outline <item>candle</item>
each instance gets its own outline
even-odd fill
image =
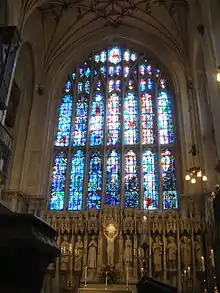
[[[215,266],[214,254],[214,250],[212,248],[210,251],[211,256],[210,254],[211,262],[212,265],[214,269]]]
[[[141,271],[141,275],[143,278],[144,274],[144,268],[142,266]]]
[[[202,271],[205,272],[205,265],[204,260],[204,256],[201,256],[201,261],[202,267]]]
[[[87,285],[87,266],[85,266],[85,289]]]
[[[191,268],[189,267],[187,269],[189,279],[190,277]]]
[[[72,244],[70,242],[69,248],[69,252],[72,253]]]
[[[127,265],[126,281],[126,287],[128,287],[129,273],[129,269]]]
[[[134,247],[134,256],[136,256],[136,249]]]

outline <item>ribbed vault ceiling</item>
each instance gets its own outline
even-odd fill
[[[135,29],[141,33],[143,40],[151,35],[157,37],[168,46],[184,61],[186,54],[187,39],[186,32],[187,23],[188,3],[186,0],[53,0],[21,0],[20,12],[20,25],[21,29],[25,29],[25,24],[29,23],[28,27],[33,25],[40,26],[42,35],[43,43],[44,64],[48,71],[53,62],[67,50],[71,47],[76,45],[83,39],[97,35],[97,32],[105,30],[110,27],[117,33],[119,27],[125,28],[129,38],[130,30]],[[36,22],[40,19],[40,23]],[[14,2],[13,0],[7,0]]]

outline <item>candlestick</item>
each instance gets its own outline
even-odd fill
[[[85,284],[84,286],[86,289],[87,285],[87,266],[85,266]]]
[[[213,268],[215,268],[215,264],[214,255],[214,250],[212,249],[211,248],[210,253],[211,263]]]
[[[201,256],[202,270],[202,272],[205,272],[205,265],[204,260],[204,256]]]
[[[106,280],[105,284],[105,288],[107,291],[107,286],[108,282],[107,277],[108,274],[106,270],[106,278],[105,282]]]
[[[127,265],[126,281],[126,286],[128,289],[128,285],[129,273],[129,269]]]

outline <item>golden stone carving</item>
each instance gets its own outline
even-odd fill
[[[190,239],[186,236],[184,235],[183,237],[182,235],[180,247],[181,255],[181,263],[183,267],[183,268],[187,268],[191,266],[191,254]]]
[[[161,242],[161,238],[158,234],[156,237],[155,235],[154,241],[152,246],[153,254],[153,260],[154,268],[154,272],[161,272],[162,270],[162,259],[163,247],[163,243]]]
[[[177,265],[177,246],[175,242],[175,238],[173,236],[169,236],[168,238],[167,249],[167,266],[169,270],[175,270]]]
[[[77,241],[74,248],[74,254],[75,258],[74,265],[74,270],[77,271],[81,271],[82,267],[82,263],[83,255],[84,245],[82,239],[82,238],[79,234],[77,237]]]

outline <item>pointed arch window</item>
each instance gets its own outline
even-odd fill
[[[54,210],[64,210],[99,209],[106,205],[117,205],[124,208],[159,209],[178,209],[178,197],[176,172],[177,166],[175,147],[176,141],[174,123],[173,97],[170,89],[170,85],[163,70],[154,62],[145,56],[131,49],[114,46],[91,55],[82,66],[76,68],[64,85],[64,94],[60,99],[57,114],[56,130],[54,140],[54,153],[50,176],[49,193],[49,209]]]

